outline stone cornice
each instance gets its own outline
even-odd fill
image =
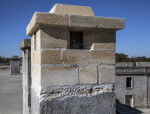
[[[124,18],[120,18],[104,17],[85,16],[75,15],[60,14],[48,13],[43,13],[35,12],[30,22],[27,27],[26,32],[27,35],[30,36],[36,32],[40,27],[41,26],[57,26],[66,27],[75,28],[92,29],[106,29],[119,30],[124,28],[125,26],[125,20]]]

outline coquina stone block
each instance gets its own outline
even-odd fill
[[[67,28],[57,27],[50,27],[48,28],[44,27],[40,30],[41,44],[41,48],[67,48],[67,40],[69,39],[70,35],[70,33],[68,29]]]
[[[86,7],[71,5],[67,5],[58,4],[54,5],[54,6],[50,11],[49,13],[63,14],[76,15],[91,16],[95,16],[95,15],[91,7]],[[68,10],[69,9],[71,10]]]
[[[59,58],[61,58],[60,55],[60,50],[58,49],[53,49],[49,50],[41,50],[41,64],[60,64],[61,59]]]
[[[32,35],[34,31],[38,29],[38,25],[44,24],[45,25],[51,25],[55,26],[56,25],[63,26],[67,26],[69,21],[68,18],[68,16],[66,15],[55,14],[49,13],[45,13],[35,12],[28,26],[27,27],[26,32],[27,30],[27,35]]]
[[[115,64],[115,50],[92,50],[90,51],[91,59],[90,57],[91,61],[91,64]]]
[[[116,43],[93,43],[92,48],[91,46],[91,50],[97,50],[101,49],[108,50],[115,50],[116,48]]]
[[[34,51],[39,50],[41,46],[40,35],[40,31],[38,31],[32,35],[31,40],[31,50]]]
[[[119,18],[102,17],[97,17],[87,16],[71,15],[70,18],[70,23],[69,23],[71,27],[80,26],[78,27],[83,27],[98,28],[112,29],[117,28],[115,29],[120,29],[126,25],[124,25],[125,19]]]
[[[112,46],[115,46],[116,38],[116,33],[113,31],[109,31],[101,29],[103,30],[98,30],[92,29],[90,30],[84,31],[83,34],[83,38],[84,42],[83,43],[84,49],[89,49],[87,50],[100,48],[104,47],[103,48],[103,49],[107,49],[110,47],[108,46],[113,47],[113,49],[116,48]],[[104,46],[103,44],[104,42]],[[105,44],[106,42],[106,46]],[[109,44],[110,42],[110,46]]]
[[[114,83],[115,83],[115,66],[111,65],[101,65],[98,67],[99,71],[99,83],[101,84]]]
[[[32,64],[31,69],[32,72],[31,73],[32,82],[36,83],[37,85],[41,85],[41,67],[39,66],[33,66]]]
[[[31,38],[31,50],[34,51],[35,51],[35,39],[36,37],[34,33]]]
[[[41,84],[43,87],[52,86],[58,86],[73,85],[78,84],[78,69],[75,67],[55,67],[45,66],[40,67],[42,68],[41,73]]]
[[[90,58],[89,53],[90,55],[89,51],[85,50],[78,50],[68,49],[66,50],[62,50],[62,56],[63,64],[73,64],[73,65],[77,64],[88,65],[89,63],[89,56]]]
[[[41,53],[40,55],[40,50],[36,51],[32,51],[31,54],[31,64],[40,64],[41,62],[41,55],[40,57]]]
[[[81,66],[79,69],[79,83],[82,84],[97,84],[98,80],[96,79],[98,79],[98,75],[97,68],[96,66]]]

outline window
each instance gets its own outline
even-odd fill
[[[132,77],[126,77],[126,88],[132,88]]]
[[[70,32],[70,49],[83,49],[83,36],[82,32]]]
[[[133,107],[133,95],[125,95],[125,104],[129,106]]]

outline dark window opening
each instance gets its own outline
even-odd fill
[[[70,32],[70,49],[83,49],[83,33],[81,32]]]
[[[130,87],[131,89],[132,85],[132,77],[127,77],[126,80],[126,87],[129,88]]]

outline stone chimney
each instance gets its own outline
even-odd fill
[[[31,41],[31,78],[32,82],[31,89],[31,113],[34,114],[84,114],[115,114],[117,109],[115,108],[116,102],[115,95],[113,91],[113,87],[115,80],[115,58],[116,36],[116,31],[125,28],[125,19],[121,18],[100,17],[96,17],[91,7],[57,4],[47,13],[35,12],[27,28],[27,35],[32,36]]]

